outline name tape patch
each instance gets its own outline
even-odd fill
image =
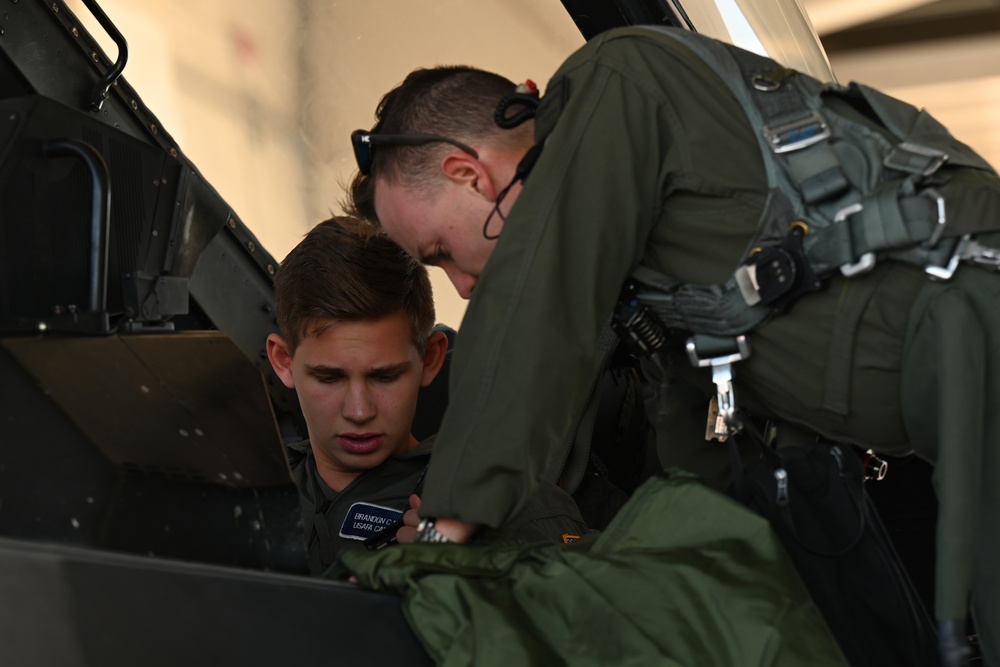
[[[350,506],[345,519],[339,531],[339,537],[357,540],[364,540],[379,533],[387,527],[397,522],[402,517],[403,511],[364,502],[356,502]]]

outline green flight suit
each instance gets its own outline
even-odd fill
[[[434,440],[433,436],[424,440],[414,449],[391,457],[375,468],[365,471],[339,492],[333,491],[318,475],[313,453],[308,441],[291,444],[287,447],[294,480],[299,490],[301,510],[306,537],[310,570],[314,575],[323,574],[346,550],[363,548],[365,539],[392,525],[409,508],[409,495],[419,492],[424,473],[431,456]],[[525,508],[499,529],[484,536],[485,540],[516,537],[528,542],[564,542],[590,533],[573,499],[553,483],[538,486],[533,492],[531,500]]]
[[[343,552],[352,548],[362,548],[365,539],[392,525],[409,507],[409,496],[418,491],[429,459],[432,439],[428,439],[409,452],[394,455],[377,467],[362,473],[338,493],[334,491],[319,476],[310,443],[305,441],[289,445],[287,449],[294,480],[298,488],[310,570],[315,575],[321,574],[336,561]]]
[[[686,283],[714,285],[726,282],[752,238],[768,192],[757,142],[743,112],[729,90],[707,65],[677,41],[640,28],[623,28],[597,36],[568,59],[551,80],[536,116],[536,135],[547,142],[508,217],[496,248],[480,277],[455,345],[451,379],[451,403],[440,429],[435,460],[428,473],[422,513],[497,527],[524,505],[531,489],[543,480],[585,395],[598,333],[614,305],[624,281],[640,264]],[[810,428],[830,438],[897,455],[912,451],[912,414],[905,415],[900,393],[908,330],[924,311],[910,313],[913,302],[932,286],[918,267],[886,261],[870,273],[850,279],[834,276],[826,290],[803,298],[788,315],[773,319],[752,333],[753,356],[735,367],[736,397],[741,406]],[[659,391],[658,448],[664,465],[681,464],[718,483],[729,467],[724,448],[705,444],[697,416],[666,397],[689,393],[685,387],[711,388],[709,373],[671,362]],[[1000,559],[1000,537],[994,508],[983,511],[976,586],[985,586],[980,603],[1000,605],[1000,584],[990,563]],[[963,280],[999,282],[984,270],[962,267]],[[1000,610],[983,608],[979,615],[980,626],[1000,624]],[[905,406],[913,414],[929,409],[927,399]],[[1000,392],[990,384],[987,399],[995,402]],[[996,187],[996,176],[985,174],[988,187]],[[1000,320],[984,327],[1000,333]],[[910,354],[918,369],[924,360]],[[920,453],[935,461],[932,450]]]

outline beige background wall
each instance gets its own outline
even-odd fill
[[[584,42],[559,0],[101,0],[101,5],[129,41],[131,57],[124,74],[182,149],[279,261],[310,227],[339,209],[342,192],[354,169],[348,133],[373,124],[372,114],[379,97],[415,67],[465,63],[494,70],[516,81],[532,78],[542,86],[564,58]],[[1000,40],[995,32],[908,44],[830,50],[830,59],[839,81],[859,80],[930,110],[959,137],[979,150],[995,164],[1000,164]],[[840,34],[900,12],[965,9],[1000,13],[999,0],[801,0],[821,36]],[[457,328],[465,308],[441,272],[433,272],[440,320]],[[69,6],[83,19],[89,14],[79,0]],[[93,36],[103,34],[94,21],[83,20]],[[105,50],[113,56],[116,47],[105,37]]]
[[[189,157],[272,254],[280,260],[314,224],[339,211],[344,187],[355,169],[348,136],[352,130],[371,127],[377,100],[415,67],[465,63],[499,72],[518,82],[530,78],[543,85],[565,57],[584,41],[560,3],[531,0],[260,0],[101,0],[101,6],[130,43],[130,60],[123,74]],[[440,270],[432,269],[439,320],[457,328],[466,307]],[[69,4],[111,57],[117,50],[78,0]]]

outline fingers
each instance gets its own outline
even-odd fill
[[[416,527],[404,526],[397,531],[396,538],[398,543],[403,544],[411,544],[416,541],[417,531]]]
[[[421,519],[418,513],[418,509],[420,505],[420,499],[415,494],[410,496],[411,509],[407,510],[403,515],[404,526],[399,529],[396,534],[397,541],[402,544],[412,543],[416,541],[417,528]]]

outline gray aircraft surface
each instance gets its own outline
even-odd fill
[[[93,0],[83,1],[120,48],[115,58],[105,54],[63,0],[4,0],[0,25],[0,665],[316,664],[336,650],[336,661],[348,664],[430,664],[404,619],[399,600],[342,583],[308,578],[298,503],[281,442],[305,433],[297,401],[275,376],[263,353],[265,336],[276,329],[271,281],[278,263],[186,156],[127,82],[127,42]],[[796,0],[562,0],[585,39],[616,25],[665,24],[708,34],[769,56],[826,81],[834,78],[821,44]],[[439,382],[422,406],[423,433],[431,433],[447,399]]]

